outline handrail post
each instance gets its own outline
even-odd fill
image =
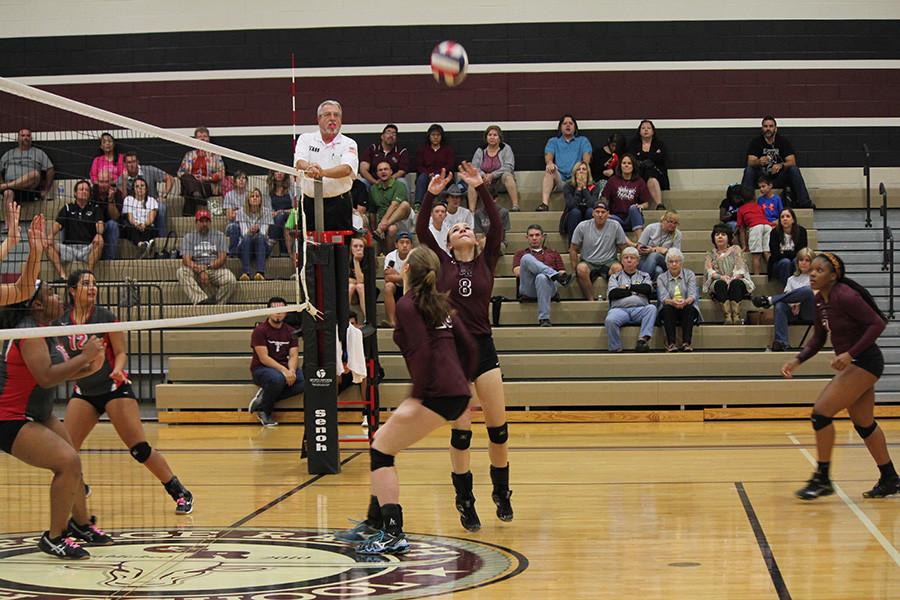
[[[863,173],[866,181],[866,216],[865,227],[868,228],[872,227],[871,214],[871,200],[870,196],[871,194],[870,171],[870,152],[867,144],[863,144],[864,155],[865,157],[863,169]]]
[[[883,221],[882,229],[883,245],[883,258],[882,271],[887,271],[889,261],[892,257],[888,255],[888,238],[890,234],[887,219],[888,215],[887,210],[887,192],[883,182],[879,183],[879,193],[882,198],[882,205],[881,209]]]

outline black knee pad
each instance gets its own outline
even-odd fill
[[[370,470],[374,471],[381,468],[393,467],[395,463],[395,457],[381,452],[374,448],[370,448]]]
[[[872,424],[866,427],[854,424],[854,427],[862,439],[864,440],[873,434],[877,427],[877,421],[873,420]]]
[[[829,417],[813,412],[811,415],[811,419],[814,431],[818,431],[832,424],[834,418]]]
[[[451,438],[450,443],[453,448],[459,450],[465,450],[470,447],[472,436],[472,430],[451,429]]]
[[[133,459],[140,463],[145,463],[150,458],[152,451],[151,446],[146,442],[141,442],[130,448],[130,453]]]
[[[488,436],[491,442],[497,444],[505,444],[508,440],[508,424],[504,423],[503,425],[496,427],[487,427]]]

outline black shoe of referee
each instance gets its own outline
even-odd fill
[[[900,491],[900,477],[895,476],[886,479],[882,477],[878,481],[874,487],[870,490],[863,492],[863,496],[866,498],[881,498],[896,494]]]
[[[805,487],[794,493],[796,497],[803,500],[813,500],[820,497],[830,495],[834,493],[834,489],[829,479],[822,477],[817,471],[807,482]]]

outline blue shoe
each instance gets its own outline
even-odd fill
[[[357,524],[351,529],[335,533],[333,536],[335,540],[346,542],[361,542],[366,540],[379,532],[379,530],[371,526],[365,521],[358,522],[350,520]]]
[[[402,554],[406,552],[410,549],[409,543],[406,538],[405,534],[401,533],[395,536],[379,530],[376,534],[361,542],[356,547],[356,552],[359,554],[369,555],[374,554]]]

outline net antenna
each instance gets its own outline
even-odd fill
[[[48,107],[100,123],[109,131],[118,131],[112,125],[127,131],[139,132],[141,136],[163,140],[190,149],[197,149],[261,169],[284,173],[292,180],[306,176],[292,165],[288,166],[169,130],[61,96],[0,76],[0,92],[25,101]],[[298,269],[298,292],[294,303],[286,307],[260,308],[216,314],[200,314],[184,317],[173,317],[164,319],[82,325],[75,327],[42,327],[32,332],[28,328],[0,329],[0,339],[16,339],[68,335],[78,333],[100,333],[158,328],[181,327],[263,316],[280,312],[306,311],[316,318],[321,318],[321,313],[310,301],[305,275],[305,269]],[[93,134],[95,141],[99,132],[77,127],[79,138],[62,141],[70,142],[87,140],[89,134]],[[302,210],[298,210],[298,221],[302,218],[303,230],[307,231],[306,216]],[[60,179],[58,202],[63,192],[63,183]],[[304,243],[303,261],[305,266],[306,248]],[[17,130],[18,126],[9,128]]]

